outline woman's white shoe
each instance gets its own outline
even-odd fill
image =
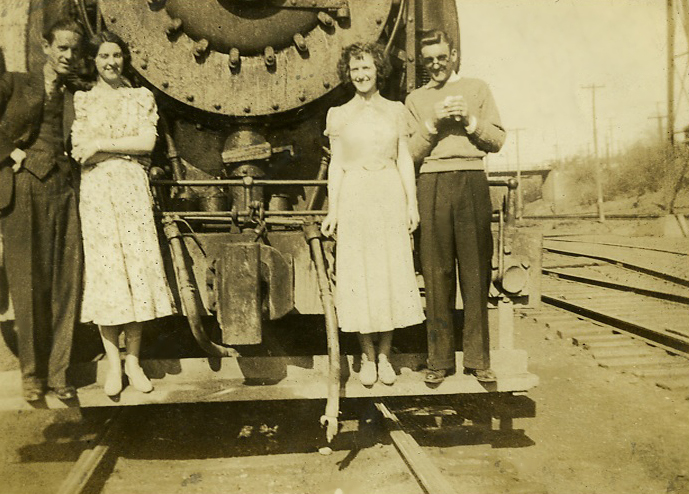
[[[125,362],[124,369],[130,384],[137,390],[144,393],[152,392],[153,388],[153,385],[145,374],[142,368],[138,365],[133,365],[126,361]]]
[[[121,370],[118,372],[111,369],[108,373],[105,380],[104,387],[104,391],[107,396],[111,397],[116,396],[121,392],[123,387]]]
[[[372,386],[376,382],[377,378],[377,372],[376,363],[369,360],[367,356],[362,354],[361,368],[359,374],[359,378],[362,385],[367,386]]]
[[[394,369],[388,359],[386,355],[380,353],[378,360],[378,376],[380,380],[383,384],[390,385],[394,384],[396,380],[396,374]]]

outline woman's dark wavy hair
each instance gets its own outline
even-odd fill
[[[377,74],[376,86],[380,90],[385,84],[392,70],[390,62],[384,51],[384,48],[380,44],[369,42],[357,42],[343,48],[341,56],[338,63],[338,73],[342,82],[346,84],[351,83],[350,70],[350,61],[353,59],[361,59],[364,54],[370,54],[373,58]]]
[[[95,70],[95,59],[102,44],[107,43],[113,43],[118,45],[122,51],[123,55],[123,65],[122,74],[128,83],[132,84],[133,80],[134,72],[131,66],[131,55],[128,46],[119,36],[112,32],[108,31],[102,31],[102,32],[90,38],[86,46],[86,52],[87,56],[93,64],[94,77],[97,78],[97,74]]]

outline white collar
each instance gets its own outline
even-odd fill
[[[462,78],[457,71],[453,71],[449,78],[448,79],[443,85],[443,86],[449,83],[453,83],[458,81]],[[426,84],[425,88],[435,88],[439,86],[439,83],[432,79]]]
[[[366,99],[357,93],[356,92],[352,100],[357,105],[367,106],[374,105],[384,99],[381,95],[379,91],[377,91],[368,99]]]

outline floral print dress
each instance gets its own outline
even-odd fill
[[[83,165],[81,173],[79,209],[84,247],[84,286],[81,317],[81,322],[93,322],[100,325],[118,325],[133,322],[140,322],[174,314],[174,302],[166,279],[153,212],[153,202],[146,169],[135,157],[116,155],[94,165]],[[75,121],[72,128],[72,139],[74,144],[101,138],[111,139],[138,135],[155,130],[158,117],[153,95],[147,88],[123,88],[114,90],[96,86],[91,91],[75,93]]]

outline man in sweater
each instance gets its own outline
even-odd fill
[[[488,318],[487,302],[491,276],[492,238],[490,226],[492,210],[488,183],[483,160],[487,153],[499,151],[505,140],[505,131],[501,125],[498,111],[489,88],[482,80],[460,77],[455,70],[459,55],[448,35],[444,31],[433,30],[424,34],[420,41],[422,61],[431,78],[428,84],[408,94],[406,105],[414,122],[410,147],[416,163],[421,165],[417,189],[421,222],[421,260],[426,293],[428,344],[428,369],[424,380],[430,384],[438,384],[455,371],[453,312],[456,293],[456,262],[458,266],[460,290],[464,307],[463,347],[464,355],[464,373],[473,375],[483,383],[497,380],[490,366]]]

